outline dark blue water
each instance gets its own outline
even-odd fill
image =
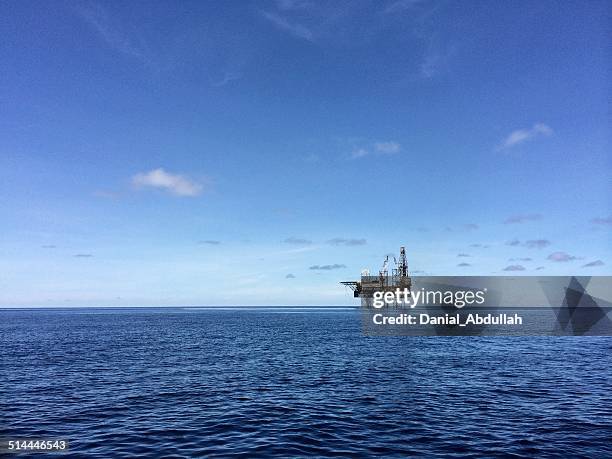
[[[368,338],[361,335],[359,313],[352,311],[311,311],[84,310],[0,311],[0,437],[64,438],[70,440],[70,456],[88,457],[295,456],[552,457],[612,457],[612,338],[583,337],[531,338],[432,337],[428,338],[394,337]]]

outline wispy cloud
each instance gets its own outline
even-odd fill
[[[513,262],[514,261],[519,261],[528,262],[532,261],[532,258],[526,257],[522,258],[511,258],[507,261]]]
[[[458,227],[445,226],[444,230],[447,232],[462,231],[474,231],[479,229],[479,225],[474,223],[468,223],[462,225]]]
[[[330,264],[326,265],[314,265],[309,267],[310,270],[333,270],[346,268],[346,265],[342,264]]]
[[[306,27],[300,24],[296,23],[290,23],[287,19],[283,17],[278,14],[271,12],[262,12],[263,17],[280,29],[287,32],[295,37],[306,40],[312,42],[314,39],[312,31]]]
[[[203,188],[201,184],[197,183],[186,177],[181,175],[169,173],[161,168],[157,169],[135,175],[132,179],[132,184],[139,188],[156,188],[165,190],[174,195],[192,197],[197,196],[201,193]]]
[[[242,73],[238,72],[226,72],[221,79],[212,82],[212,86],[217,87],[222,87],[234,81],[238,80],[242,78]]]
[[[530,128],[516,130],[510,133],[502,142],[498,148],[501,149],[508,149],[524,143],[535,138],[551,136],[553,134],[553,130],[547,125],[543,123],[536,123]]]
[[[548,240],[544,239],[539,239],[529,240],[522,242],[518,239],[513,239],[505,243],[509,246],[522,246],[531,249],[540,249],[548,246],[552,243]]]
[[[294,274],[290,273],[286,275],[285,278],[288,279],[294,279],[297,277]]]
[[[526,268],[524,266],[520,265],[509,265],[502,270],[505,271],[524,271]]]
[[[374,144],[374,148],[377,153],[384,154],[394,154],[399,153],[401,149],[401,145],[397,142],[393,141],[388,141],[384,142],[377,142]]]
[[[93,192],[94,196],[99,198],[110,199],[118,199],[120,196],[120,194],[116,192],[101,190],[97,190]]]
[[[289,249],[283,250],[275,253],[286,255],[287,254],[296,254],[314,251],[319,249],[318,248],[318,247],[314,245],[296,245],[296,247]]]
[[[478,243],[473,243],[475,244],[470,244],[469,247],[476,248],[489,248],[489,245]]]
[[[282,207],[281,208],[277,208],[272,211],[274,214],[279,216],[286,217],[290,217],[295,215],[296,213],[296,208]]]
[[[543,216],[541,214],[534,213],[530,214],[523,214],[513,215],[504,220],[503,224],[518,224],[527,222],[540,220]]]
[[[416,6],[424,2],[424,0],[398,0],[390,3],[383,11],[384,13],[389,14],[397,13],[412,9]]]
[[[308,0],[276,0],[276,4],[278,9],[283,11],[294,10],[304,9],[312,6],[312,2]]]
[[[350,155],[351,159],[356,159],[364,157],[372,154],[381,155],[393,155],[399,153],[401,150],[401,144],[395,141],[384,141],[380,142],[376,142],[366,147],[363,146],[354,148]]]
[[[457,264],[457,267],[470,267],[471,265],[471,264],[466,262],[462,262],[462,263]]]
[[[419,66],[419,70],[420,76],[424,79],[431,79],[440,73],[447,66],[454,49],[450,47],[442,51],[430,44],[426,51],[424,56]]]
[[[450,40],[447,35],[439,32],[439,21],[434,21],[434,16],[439,9],[444,7],[444,2],[432,0],[398,0],[389,2],[382,12],[387,21],[394,21],[404,29],[408,29],[420,41],[421,49],[415,48],[413,52],[421,54],[420,60],[417,65],[418,77],[422,79],[431,79],[448,69],[451,60],[460,46],[461,39]]]
[[[79,254],[75,254],[74,257],[79,258],[89,258],[93,257],[93,255],[88,253],[77,253]]]
[[[135,58],[145,63],[150,63],[142,40],[136,40],[130,37],[125,33],[117,22],[102,4],[94,2],[91,2],[80,5],[76,10],[79,15],[96,33],[109,47],[129,57]]]
[[[303,238],[289,237],[290,238],[286,238],[283,242],[288,244],[299,245],[308,245],[312,244],[312,240],[307,239]]]
[[[464,253],[460,253],[456,256],[459,257],[470,257],[471,255]]]
[[[567,262],[575,260],[579,259],[578,258],[578,257],[567,254],[569,253],[558,251],[560,252],[555,252],[550,254],[547,258],[549,260],[556,262]]]
[[[221,243],[221,241],[215,240],[202,240],[197,242],[199,243],[197,244],[206,245],[220,245]]]
[[[42,245],[41,248],[46,249],[54,249],[57,247],[54,245]]]
[[[328,239],[327,243],[333,245],[338,246],[342,245],[347,246],[360,246],[368,244],[366,239],[352,239],[338,238],[334,238],[329,240]]]
[[[315,163],[319,162],[320,158],[317,154],[311,153],[304,157],[304,161],[308,163]]]
[[[582,266],[583,268],[588,267],[598,267],[603,266],[606,264],[601,260],[595,260],[597,261],[589,262]]]
[[[536,239],[534,240],[528,240],[523,243],[523,245],[527,248],[533,248],[540,249],[548,246],[552,243],[548,240],[544,239]]]
[[[370,153],[367,149],[363,148],[356,148],[358,149],[354,149],[351,153],[351,158],[354,159],[361,158],[366,156],[370,154]]]
[[[597,217],[592,219],[591,222],[592,224],[601,225],[612,225],[612,216],[607,216],[609,217]]]

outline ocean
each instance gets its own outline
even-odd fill
[[[65,439],[70,447],[61,457],[298,457],[302,456],[381,457],[612,457],[612,337],[367,337],[362,334],[359,311],[351,309],[289,308],[188,308],[0,310],[0,439]]]

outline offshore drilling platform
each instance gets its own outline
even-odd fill
[[[393,262],[395,266],[391,271],[391,275],[389,275],[389,268],[390,256],[387,255],[378,276],[371,276],[368,270],[362,271],[360,281],[343,281],[342,284],[352,289],[354,298],[368,299],[373,297],[374,292],[379,292],[394,291],[398,289],[411,291],[412,282],[408,270],[408,266],[404,247],[400,247],[399,259],[393,258]]]

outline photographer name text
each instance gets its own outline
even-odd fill
[[[463,318],[458,314],[431,315],[426,313],[415,314],[403,313],[389,316],[381,313],[377,313],[372,316],[372,320],[375,325],[404,325],[408,326],[415,325],[453,325],[457,326],[482,325],[523,325],[523,318],[517,314],[487,314],[471,313]]]

